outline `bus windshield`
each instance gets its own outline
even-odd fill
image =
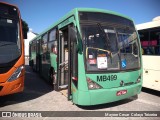
[[[8,63],[18,58],[21,54],[20,40],[19,31],[19,24],[18,20],[10,18],[8,18],[0,17],[0,64],[7,63]]]
[[[136,69],[140,68],[140,60],[139,47],[137,34],[135,30],[135,28],[132,21],[122,17],[114,15],[101,13],[85,12],[81,12],[79,13],[81,29],[82,34],[82,38],[84,46],[84,51],[86,70],[89,71],[110,71],[123,70]]]

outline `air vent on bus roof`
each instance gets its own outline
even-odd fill
[[[158,16],[154,18],[153,17],[152,21],[159,21],[160,20],[160,16]]]

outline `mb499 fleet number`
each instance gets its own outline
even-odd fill
[[[109,76],[105,75],[101,75],[103,76],[97,76],[97,82],[110,81],[118,80],[117,79],[117,75],[107,75]]]

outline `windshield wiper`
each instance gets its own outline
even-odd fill
[[[106,34],[102,27],[100,23],[97,23],[98,28],[99,28],[104,36],[105,40],[106,40],[106,44],[107,48],[111,51],[110,42],[110,40],[108,36],[108,32],[106,36]],[[110,54],[111,62],[112,64],[112,52],[110,53],[111,55]]]
[[[106,35],[106,34],[102,27],[100,23],[97,23],[98,28],[100,29],[104,36],[106,41],[107,41],[106,45],[110,50],[110,41],[108,35]]]

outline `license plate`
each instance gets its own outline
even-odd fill
[[[119,90],[121,91],[117,91],[116,95],[118,96],[123,95],[127,93],[127,90]]]

